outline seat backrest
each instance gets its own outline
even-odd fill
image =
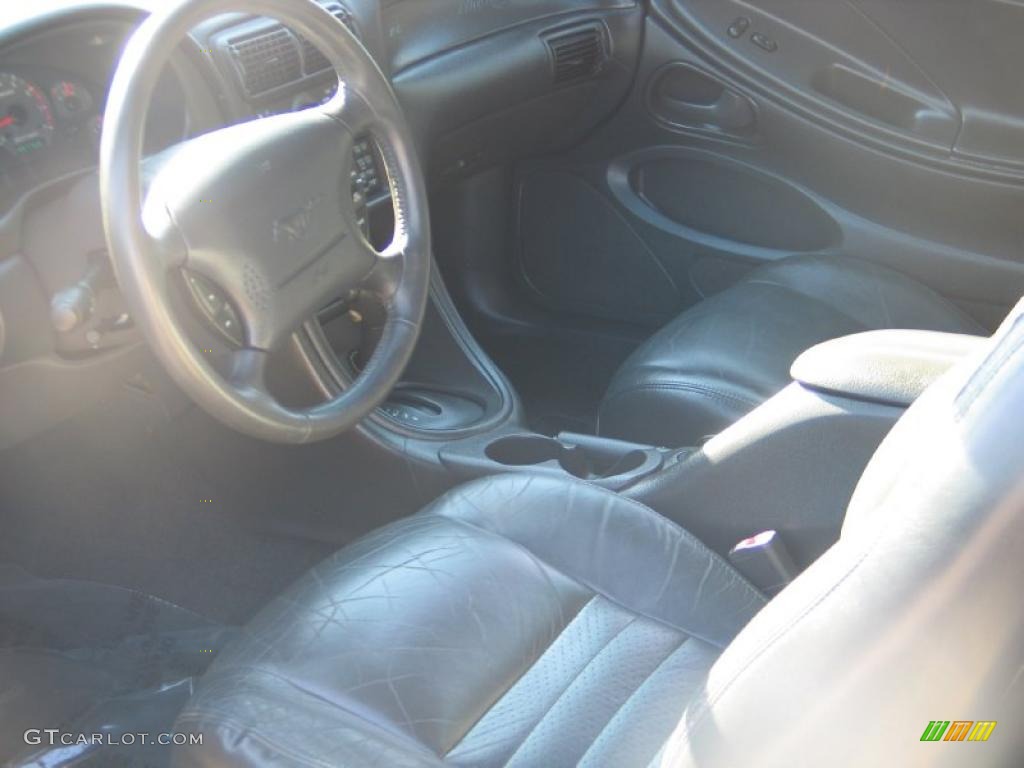
[[[876,452],[851,501],[840,541],[756,616],[716,662],[700,699],[691,704],[658,759],[665,766],[816,766],[1024,766],[1024,514],[1024,300],[980,355],[947,375],[914,404]],[[995,721],[995,728],[977,724]]]

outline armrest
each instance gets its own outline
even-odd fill
[[[806,387],[858,399],[908,407],[929,386],[957,363],[986,347],[988,337],[925,331],[901,330],[883,330],[861,333],[832,340],[810,348],[796,360],[791,369],[792,377]]]

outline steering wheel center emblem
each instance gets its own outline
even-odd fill
[[[321,202],[323,196],[317,196],[307,201],[300,209],[278,219],[273,223],[272,232],[274,242],[291,241],[301,241],[307,239],[315,210]]]

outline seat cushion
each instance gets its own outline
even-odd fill
[[[890,269],[858,260],[800,255],[755,270],[737,284],[687,310],[648,340],[624,363],[611,382],[599,412],[598,429],[601,434],[642,443],[674,447],[697,445],[707,435],[716,434],[790,383],[790,367],[801,353],[818,343],[861,331],[901,328],[984,335],[986,330],[934,291]]]
[[[428,766],[551,765],[646,765],[666,741],[688,703],[701,692],[707,672],[724,647],[762,606],[765,599],[725,562],[676,525],[636,503],[582,482],[526,475],[509,475],[470,484],[448,494],[422,513],[387,527],[325,561],[257,617],[237,643],[222,652],[179,719],[177,730],[204,735],[204,744],[177,753],[178,765]]]

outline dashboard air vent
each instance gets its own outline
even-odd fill
[[[294,36],[281,26],[250,36],[229,41],[229,49],[237,67],[246,93],[250,96],[258,95],[295,81],[302,77],[301,65],[298,48]]]
[[[304,63],[304,70],[307,75],[317,73],[327,69],[330,65],[326,57],[308,40],[301,35],[299,36]],[[324,7],[344,24],[352,34],[358,36],[352,13],[346,8],[336,3],[330,3]]]
[[[603,66],[605,59],[604,37],[599,26],[588,26],[557,33],[545,39],[551,52],[554,71],[554,80],[556,84],[564,84],[591,77],[597,74]]]

